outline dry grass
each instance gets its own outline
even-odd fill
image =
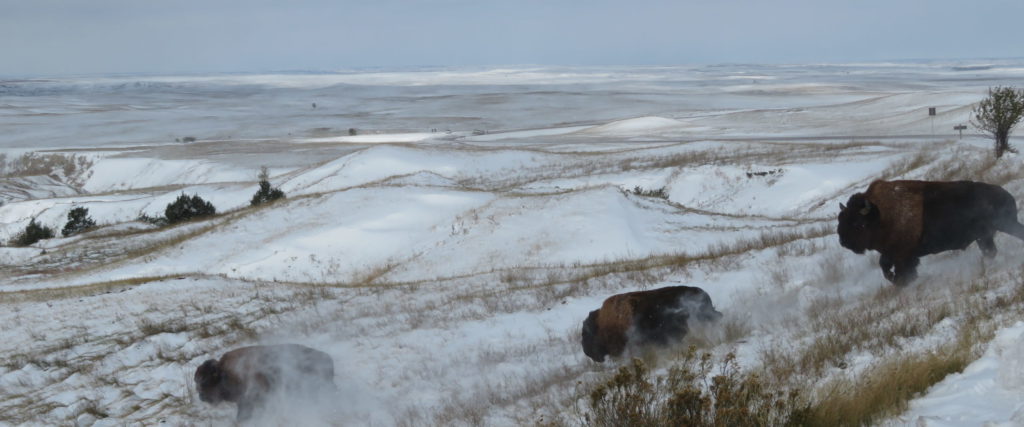
[[[722,364],[717,377],[708,377],[713,358],[708,354],[695,359],[692,353],[669,358],[669,375],[656,374],[637,360],[584,389],[589,400],[578,423],[589,425],[678,425],[681,419],[684,425],[784,425],[831,426],[876,424],[906,410],[908,402],[951,373],[960,372],[981,354],[982,345],[991,339],[996,329],[1024,315],[1024,281],[1018,272],[1013,280],[1005,276],[996,281],[985,277],[947,284],[955,289],[902,289],[886,287],[854,304],[834,298],[822,298],[809,305],[804,315],[808,324],[806,345],[767,348],[762,352],[761,365],[742,371],[730,355],[714,363]],[[952,340],[938,340],[939,345],[909,344],[937,332],[938,324],[955,318],[958,329]],[[851,366],[846,358],[863,352],[875,355],[869,366]],[[689,382],[671,380],[680,371]],[[768,403],[776,412],[764,413],[766,398]]]
[[[585,402],[576,406],[578,421],[582,425],[615,427],[626,426],[772,426],[803,425],[806,407],[798,389],[784,390],[771,387],[756,373],[743,372],[738,365],[735,355],[731,353],[716,361],[710,353],[698,354],[693,347],[669,368],[667,374],[654,374],[639,358],[621,367],[611,376],[586,388],[587,394],[578,398]]]
[[[877,179],[886,180],[899,179],[916,170],[933,164],[939,156],[935,151],[925,150],[921,150],[913,153],[909,156],[896,161],[889,165],[880,175]]]
[[[106,386],[122,389],[130,386],[117,382],[117,376],[111,369],[148,369],[169,364],[184,365],[202,354],[245,342],[280,326],[268,318],[293,311],[311,310],[311,300],[328,301],[323,298],[331,294],[331,289],[295,288],[283,285],[237,283],[229,289],[217,291],[218,298],[211,302],[196,299],[170,308],[157,302],[146,306],[130,305],[126,312],[122,305],[110,322],[122,327],[111,334],[99,334],[86,327],[76,328],[58,324],[51,330],[34,331],[40,338],[17,354],[5,353],[3,367],[8,371],[17,371],[30,364],[46,372],[24,385],[31,400],[36,401],[72,376],[85,387]],[[46,412],[37,404],[15,406],[5,397],[0,402],[0,413],[6,413],[7,420],[17,423],[30,422]],[[139,400],[140,409],[159,410],[179,404],[180,396],[168,396],[153,401],[135,396],[123,396],[129,400]],[[165,333],[184,334],[190,345],[179,347],[172,341],[150,338]],[[126,412],[122,408],[107,415],[121,420],[147,418],[144,413]],[[148,358],[122,358],[117,353],[126,352],[139,354],[137,344],[151,348]],[[125,281],[101,283],[83,287],[91,290],[123,285]],[[89,413],[89,404],[69,406],[74,415]],[[31,306],[33,299],[28,299],[21,304],[12,302],[4,307]],[[101,295],[96,298],[123,301],[120,295]],[[179,295],[179,299],[189,301],[188,295]],[[130,360],[133,365],[126,367],[124,360]],[[224,304],[229,304],[231,309],[225,309]],[[101,413],[110,412],[104,407]],[[57,301],[57,296],[47,301]],[[59,298],[70,296],[62,293]]]
[[[144,336],[158,335],[164,333],[177,333],[189,330],[190,326],[182,319],[158,320],[143,317],[136,322],[137,330]]]
[[[58,179],[65,179],[66,183],[75,186],[81,186],[81,175],[87,172],[92,167],[92,163],[87,157],[70,154],[49,154],[30,152],[14,158],[9,158],[6,154],[0,153],[0,178],[9,177],[44,176],[48,176]]]
[[[823,387],[819,397],[807,415],[806,425],[817,426],[851,426],[872,425],[906,411],[909,401],[924,392],[950,374],[960,372],[979,355],[978,344],[991,338],[993,330],[975,331],[965,328],[955,341],[930,351],[906,354],[886,358],[855,377],[846,376],[831,381]]]
[[[810,306],[806,315],[817,331],[807,346],[800,348],[771,348],[762,353],[763,367],[773,381],[782,384],[799,384],[818,391],[808,416],[808,425],[862,425],[871,424],[904,411],[908,401],[951,373],[958,372],[979,356],[981,345],[991,339],[994,330],[1024,312],[1024,282],[1019,277],[1007,283],[985,277],[949,284],[953,289],[911,289],[883,288],[872,296],[856,304],[826,299]],[[959,329],[955,339],[935,347],[907,347],[908,343],[936,332],[936,326],[948,319],[955,319]],[[877,355],[873,365],[846,374],[848,355],[865,352]]]
[[[173,278],[179,278],[184,276],[173,275],[175,276],[148,276],[99,282],[78,286],[36,289],[0,292],[0,303],[14,303],[35,301],[40,302],[96,295],[105,293],[122,292],[133,287],[148,283],[169,280]]]

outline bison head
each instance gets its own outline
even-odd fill
[[[722,318],[723,314],[715,309],[709,294],[697,288],[692,288],[697,290],[696,295],[692,295],[688,297],[685,296],[681,298],[679,305],[687,307],[692,315],[699,321],[704,322],[716,322]]]
[[[840,212],[838,216],[837,232],[842,246],[858,254],[862,254],[869,248],[873,231],[879,219],[878,208],[869,201],[863,193],[856,193],[850,197],[846,205],[840,204]]]
[[[597,319],[599,310],[590,311],[588,318],[583,322],[582,333],[582,345],[585,355],[597,362],[603,362],[605,358],[609,353],[605,347],[600,341],[598,334],[598,328]]]
[[[212,404],[216,404],[222,401],[234,401],[238,399],[234,394],[227,374],[216,360],[209,359],[199,366],[194,374],[194,378],[198,393],[201,400]]]
[[[696,316],[699,321],[704,322],[715,322],[722,318],[723,314],[715,309],[709,304],[704,306],[703,306]]]

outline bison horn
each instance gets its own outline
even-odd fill
[[[862,215],[866,215],[870,212],[872,207],[871,203],[867,200],[865,200],[865,202],[864,207],[858,212]]]
[[[846,206],[842,203],[840,203],[840,210],[842,211],[846,209]]]

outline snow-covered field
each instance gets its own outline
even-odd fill
[[[998,257],[984,262],[977,248],[925,257],[915,285],[895,293],[876,267],[877,255],[859,256],[840,247],[834,234],[837,205],[878,178],[987,179],[1024,198],[1024,160],[1015,154],[993,163],[988,139],[971,129],[960,140],[953,132],[991,85],[1024,86],[1024,62],[616,68],[525,68],[277,75],[149,76],[0,81],[0,242],[10,241],[33,219],[59,231],[72,207],[84,206],[102,227],[82,235],[45,240],[29,247],[0,247],[0,425],[231,425],[233,405],[209,406],[196,396],[191,374],[202,361],[244,344],[296,342],[323,350],[335,359],[338,393],[319,406],[286,401],[260,415],[266,425],[519,425],[551,422],[577,424],[580,393],[615,370],[620,360],[597,365],[583,355],[579,342],[580,323],[611,294],[676,284],[699,286],[708,292],[732,331],[708,330],[701,349],[719,355],[734,352],[745,369],[769,366],[779,353],[803,354],[855,313],[886,313],[876,328],[928,318],[914,333],[864,341],[798,375],[810,395],[838,381],[853,381],[898,358],[940,351],[971,327],[982,337],[969,354],[979,359],[910,402],[909,409],[881,423],[897,425],[1019,425],[1024,422],[1023,306],[1016,302],[1024,243],[1000,234]],[[182,192],[201,195],[223,213],[210,219],[160,229],[136,218],[159,215]],[[248,208],[262,165],[288,198],[268,206]],[[633,194],[633,188],[665,189],[667,199]]]

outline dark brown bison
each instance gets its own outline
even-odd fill
[[[223,401],[237,402],[237,420],[243,421],[251,417],[254,409],[263,405],[270,392],[282,392],[294,397],[313,397],[317,393],[334,390],[334,361],[328,354],[308,347],[294,344],[281,345],[253,346],[240,348],[227,352],[218,360],[208,359],[196,369],[194,379],[201,400],[213,404]]]
[[[997,251],[993,238],[996,232],[1000,231],[1024,240],[1024,227],[1017,221],[1017,207],[1014,197],[999,186],[972,181],[940,182],[918,181],[879,181],[872,182],[866,192],[852,195],[845,206],[840,204],[837,232],[842,246],[860,254],[868,250],[877,250],[881,255],[879,264],[886,279],[901,287],[915,279],[919,257],[955,249],[962,250],[975,241],[986,257],[993,257]]]
[[[582,345],[584,353],[596,362],[603,362],[607,354],[616,357],[621,355],[630,341],[635,345],[652,344],[664,345],[675,339],[683,338],[689,330],[688,321],[694,318],[700,321],[711,321],[719,319],[723,315],[715,310],[708,294],[699,288],[684,286],[672,286],[651,290],[626,293],[612,296],[605,300],[601,308],[590,312],[582,327]]]

